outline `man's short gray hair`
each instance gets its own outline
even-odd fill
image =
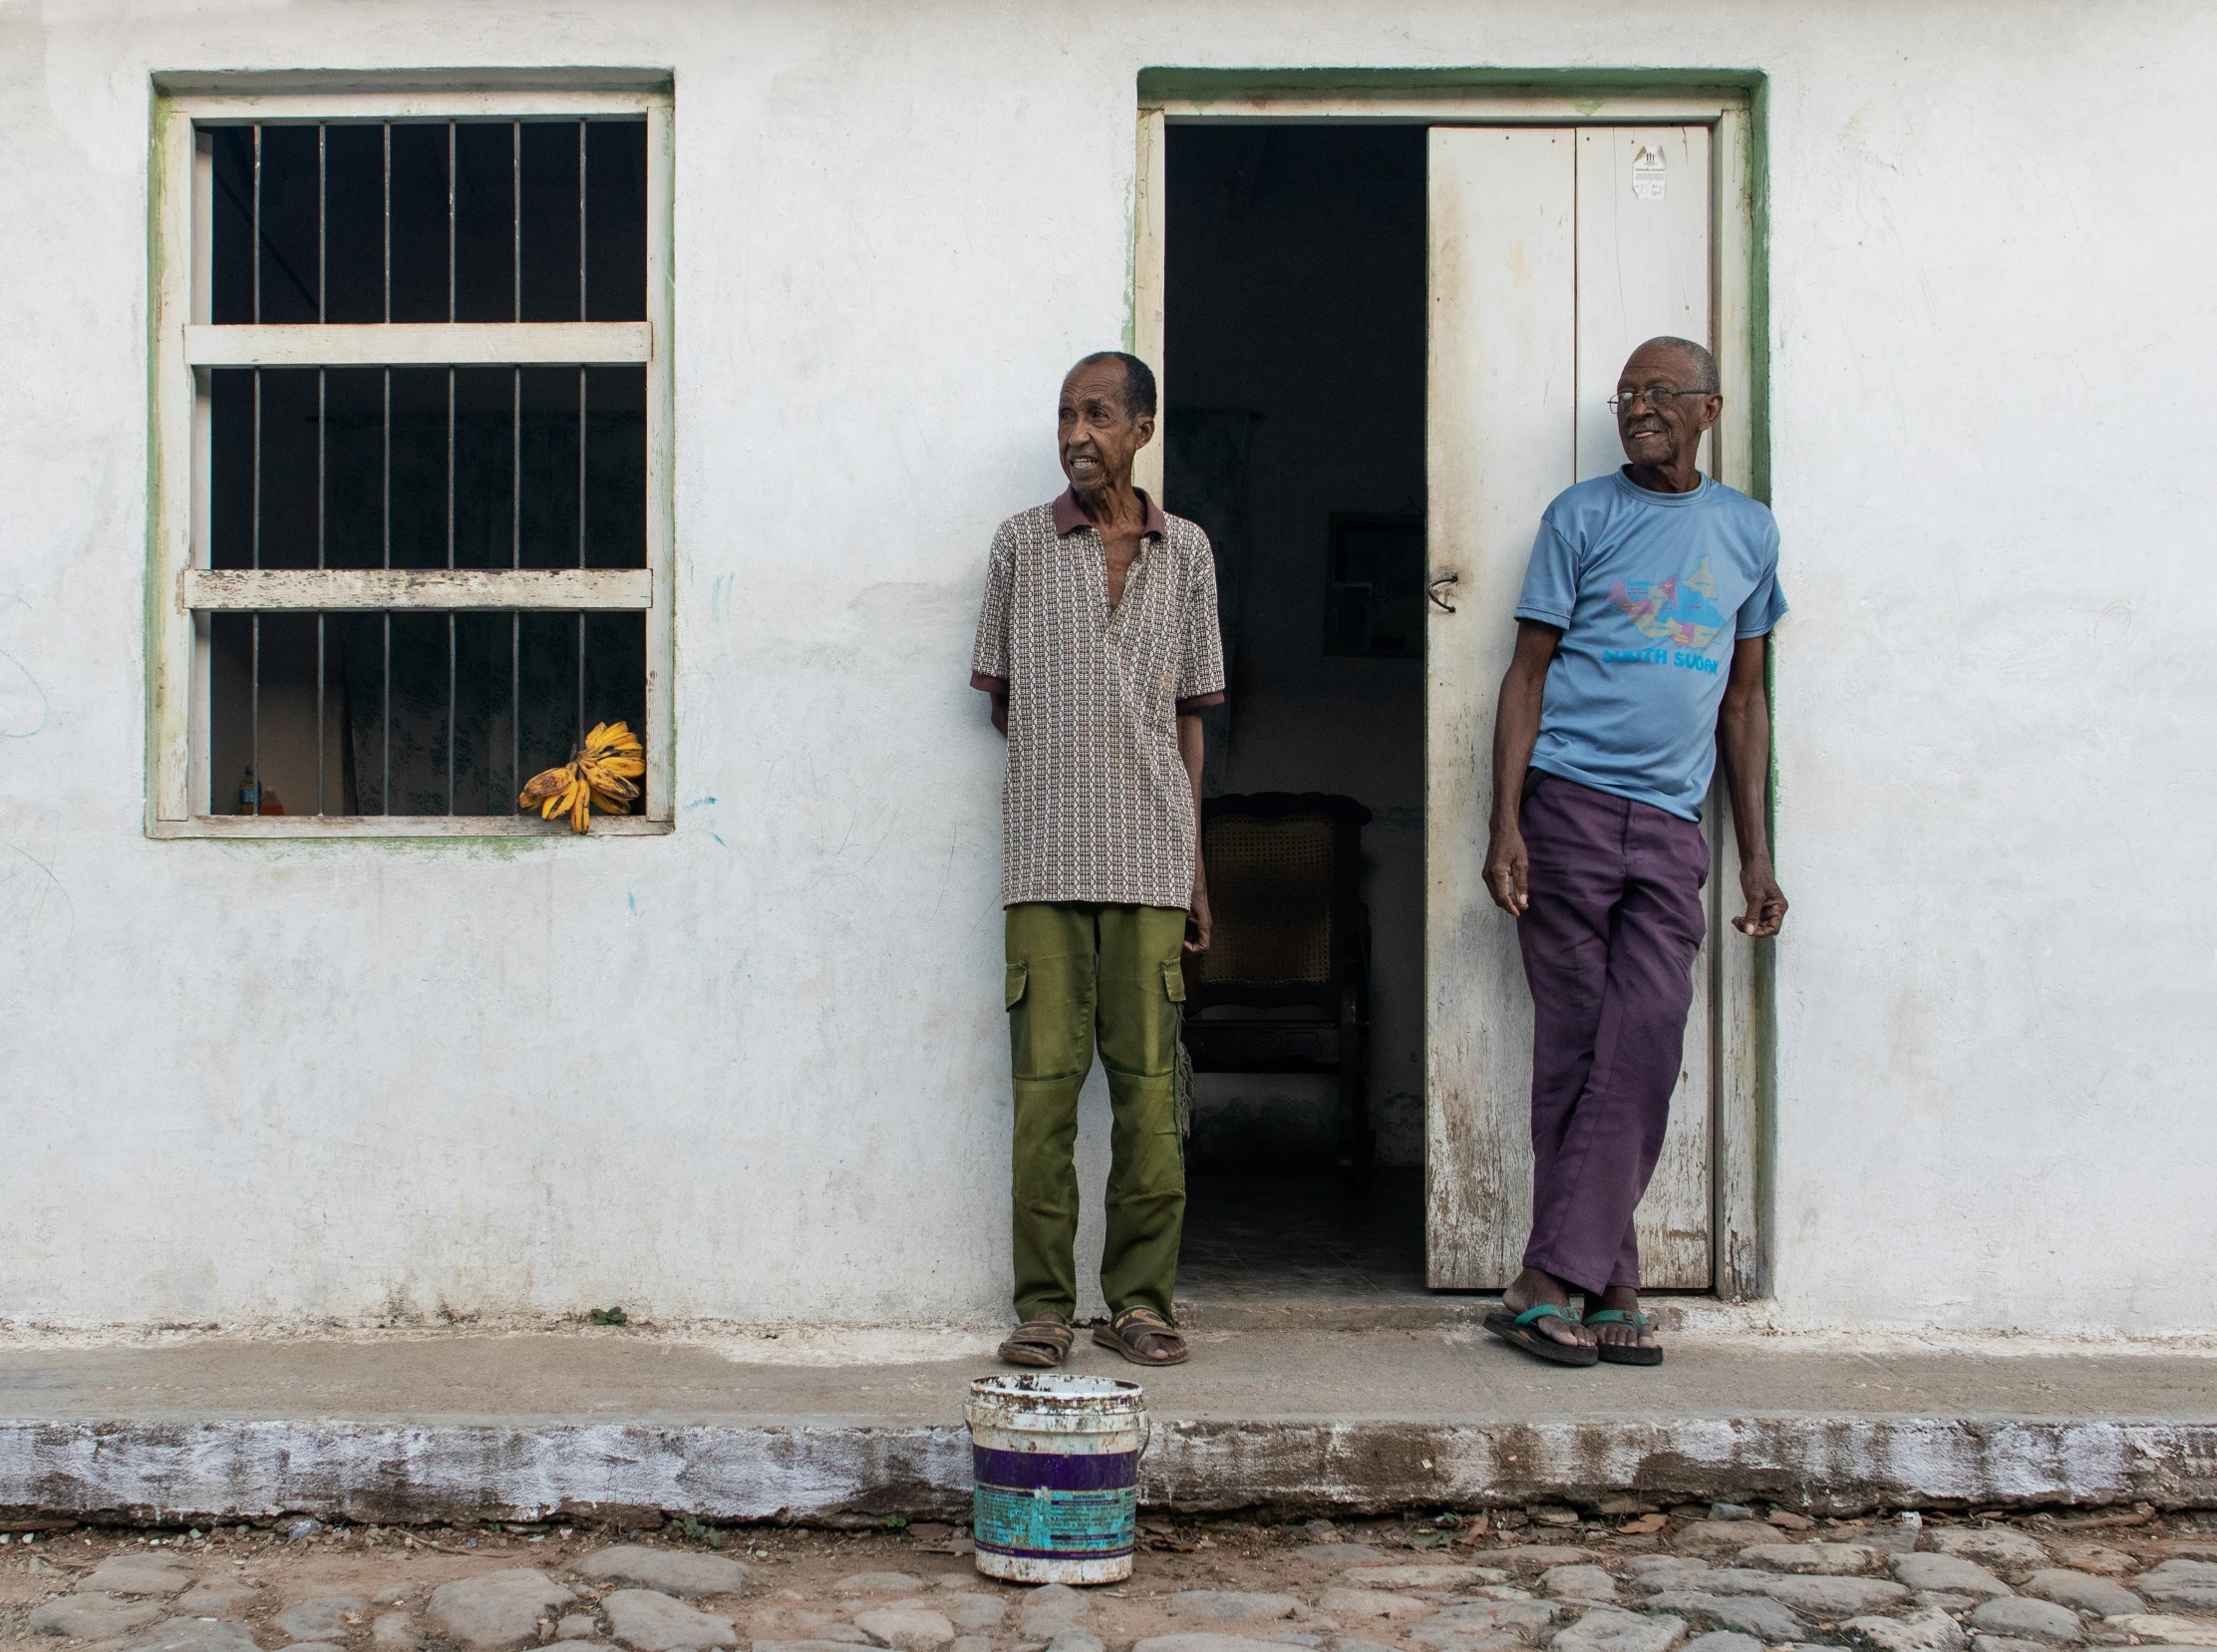
[[[1634,353],[1651,350],[1669,350],[1681,356],[1693,370],[1697,382],[1682,388],[1713,394],[1721,394],[1721,381],[1713,352],[1700,343],[1681,337],[1666,335],[1652,338],[1642,343]]]
[[[1099,351],[1084,357],[1071,369],[1072,374],[1091,366],[1113,362],[1120,366],[1123,378],[1123,406],[1127,419],[1156,416],[1157,410],[1157,384],[1152,370],[1137,356],[1122,351]]]

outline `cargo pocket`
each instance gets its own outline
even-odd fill
[[[1185,981],[1181,961],[1173,960],[1161,964],[1165,994],[1172,1003],[1181,1004],[1186,1001]]]
[[[1025,997],[1028,985],[1028,962],[1012,962],[1007,965],[1005,988],[1005,1009],[1013,1011]]]

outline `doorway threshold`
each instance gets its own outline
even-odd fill
[[[1379,1166],[1358,1180],[1328,1166],[1195,1165],[1187,1172],[1188,1200],[1175,1305],[1180,1325],[1202,1331],[1352,1331],[1473,1328],[1500,1303],[1499,1291],[1442,1291],[1427,1286],[1422,1166]],[[1644,1295],[1643,1305],[1663,1330],[1743,1328],[1745,1309],[1724,1303],[1711,1291],[1685,1290]]]
[[[1211,1296],[1181,1289],[1174,1304],[1182,1328],[1206,1331],[1310,1330],[1336,1332],[1477,1328],[1485,1315],[1501,1307],[1500,1293],[1432,1290],[1397,1290],[1365,1296],[1284,1294]],[[1709,1291],[1644,1294],[1643,1307],[1663,1333],[1699,1331],[1749,1334],[1768,1329],[1758,1305],[1726,1303]]]
[[[1281,1323],[1272,1313],[1296,1303],[1343,1318],[1367,1305],[1426,1303],[1423,1173],[1421,1166],[1379,1166],[1357,1179],[1328,1165],[1199,1164],[1188,1169],[1185,1223],[1180,1257],[1178,1300],[1210,1314],[1263,1315],[1262,1320],[1215,1318],[1214,1323]]]
[[[1499,1306],[1499,1296],[1418,1291],[1359,1297],[1339,1295],[1226,1296],[1178,1295],[1175,1306],[1180,1327],[1195,1330],[1362,1332],[1367,1331],[1474,1328],[1485,1313]]]

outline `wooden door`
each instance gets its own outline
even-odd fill
[[[1645,338],[1666,333],[1711,342],[1710,139],[1706,127],[1562,128],[1434,128],[1429,143],[1428,535],[1433,574],[1455,576],[1429,617],[1426,654],[1427,829],[1427,1210],[1429,1283],[1436,1288],[1499,1289],[1517,1273],[1530,1219],[1529,1106],[1531,1014],[1511,919],[1494,908],[1481,883],[1494,701],[1514,641],[1513,609],[1541,511],[1561,489],[1624,463],[1606,401],[1628,352]],[[1711,949],[1705,945],[1663,1159],[1637,1216],[1645,1284],[1700,1289],[1712,1284],[1713,1130]]]

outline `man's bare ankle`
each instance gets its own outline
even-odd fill
[[[1504,1300],[1513,1303],[1520,1311],[1545,1303],[1553,1303],[1560,1306],[1569,1306],[1569,1292],[1562,1282],[1540,1269],[1526,1266],[1504,1291]]]
[[[1520,1313],[1548,1303],[1571,1311],[1563,1318],[1549,1316],[1537,1322],[1538,1331],[1556,1341],[1576,1345],[1592,1341],[1591,1337],[1578,1322],[1573,1301],[1574,1287],[1539,1268],[1525,1267],[1503,1291],[1503,1301],[1512,1311]]]

